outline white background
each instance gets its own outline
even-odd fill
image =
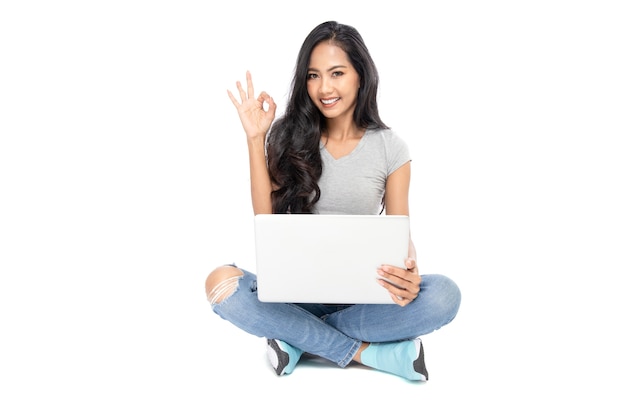
[[[392,414],[452,415],[466,412],[487,415],[558,415],[574,411],[623,416],[624,310],[621,294],[625,273],[624,141],[626,137],[626,16],[618,1],[404,1],[226,2],[129,0],[100,2],[2,2],[0,16],[0,414],[5,416],[62,415],[159,415],[198,416],[266,411],[276,415],[378,412]],[[381,75],[379,107],[384,120],[408,141],[414,159],[410,212],[420,271],[448,274],[458,282],[465,296],[457,319],[445,328],[423,338],[431,381],[414,385],[396,377],[355,366],[343,370],[322,361],[306,360],[288,377],[277,378],[266,363],[264,341],[241,332],[211,313],[204,294],[204,278],[215,265],[232,262],[253,270],[254,261],[245,137],[226,92],[251,69],[258,92],[265,90],[284,106],[298,49],[305,36],[317,24],[330,19],[353,25],[363,34]]]

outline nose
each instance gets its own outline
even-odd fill
[[[330,94],[333,90],[332,79],[329,77],[322,77],[322,79],[320,85],[320,93],[323,95]]]

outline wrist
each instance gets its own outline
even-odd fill
[[[254,149],[265,149],[265,136],[263,135],[259,135],[255,136],[247,136],[247,141],[249,148]]]

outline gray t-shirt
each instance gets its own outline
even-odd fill
[[[382,208],[382,200],[385,190],[387,177],[397,169],[411,160],[408,147],[405,141],[389,129],[379,129],[375,130],[367,130],[354,150],[346,156],[336,159],[321,144],[322,168],[322,174],[318,183],[321,193],[320,199],[315,206],[315,213],[320,214],[353,214],[366,215],[379,214]]]

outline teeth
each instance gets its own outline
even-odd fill
[[[331,104],[339,100],[339,98],[335,98],[333,99],[325,100],[323,99],[321,100],[323,104],[327,104],[325,105]]]

